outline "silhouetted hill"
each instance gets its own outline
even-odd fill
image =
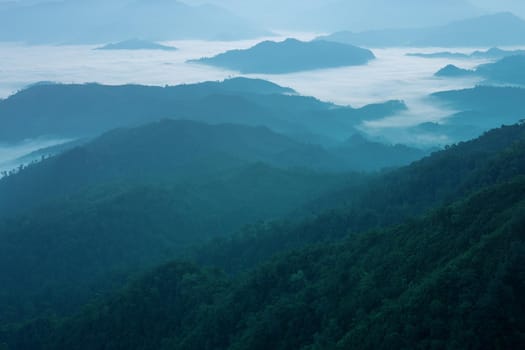
[[[321,41],[303,42],[293,39],[288,39],[282,42],[265,41],[245,50],[235,50],[226,52],[213,57],[189,61],[191,62],[205,64],[238,71],[244,73],[281,74],[309,70],[347,66],[363,65],[375,58],[374,54],[369,50],[364,49],[349,45]]]
[[[0,232],[3,266],[8,269],[0,275],[4,280],[1,295],[4,318],[19,320],[32,315],[40,315],[49,307],[51,312],[63,313],[76,309],[80,303],[120,285],[130,272],[180,254],[191,244],[210,236],[220,236],[248,220],[283,215],[299,206],[294,215],[296,219],[309,212],[316,215],[303,222],[253,225],[230,239],[217,240],[189,255],[203,264],[216,266],[232,272],[249,269],[268,259],[277,253],[321,242],[341,239],[349,233],[399,223],[430,208],[455,200],[486,186],[504,182],[525,173],[525,130],[522,124],[493,131],[476,140],[437,153],[408,167],[369,180],[356,176],[347,177],[313,173],[297,170],[285,171],[258,164],[233,168],[203,182],[184,183],[180,186],[123,184],[95,188],[56,202],[19,218],[3,221]],[[261,138],[253,139],[253,135],[242,132],[262,153]],[[115,149],[115,143],[102,139],[97,147]],[[144,141],[136,141],[131,150],[139,149]],[[112,169],[122,168],[123,162],[116,162]],[[334,211],[324,212],[325,208],[341,208]],[[310,197],[315,205],[305,206]],[[193,134],[184,132],[190,141]],[[133,159],[139,162],[141,152]],[[144,162],[144,166],[151,168],[151,163]],[[166,125],[160,125],[162,130],[168,129]],[[357,138],[351,142],[364,142]],[[62,185],[64,178],[57,178]],[[136,130],[128,131],[132,136]]]
[[[115,43],[111,43],[101,47],[95,49],[98,50],[155,50],[172,51],[176,51],[177,48],[170,46],[162,45],[154,42],[143,40],[136,39],[127,40]]]
[[[476,73],[492,82],[501,83],[525,85],[525,56],[521,55],[516,56],[512,56],[504,58],[495,63],[485,64],[480,66],[476,69]]]
[[[203,270],[189,264],[171,263],[148,274],[117,295],[89,308],[76,317],[59,324],[43,323],[38,327],[30,327],[11,343],[34,349],[124,349],[288,349],[315,348],[390,349],[438,347],[443,348],[520,348],[524,344],[525,318],[525,305],[521,296],[525,291],[525,274],[522,263],[525,247],[523,232],[524,219],[525,180],[521,177],[510,182],[484,190],[464,200],[432,212],[424,217],[394,228],[374,231],[350,237],[342,243],[318,245],[280,256],[241,278],[230,280],[217,271]]]
[[[504,124],[512,124],[517,122],[524,118],[525,114],[525,108],[522,102],[525,97],[525,89],[510,87],[484,86],[480,86],[470,89],[457,90],[440,92],[432,94],[432,97],[454,109],[461,111],[448,118],[448,122],[460,125],[465,124],[477,126],[489,129]]]
[[[444,26],[409,29],[391,29],[368,31],[359,33],[345,32],[338,32],[331,35],[321,37],[318,39],[365,46],[408,46],[419,47],[423,46],[444,47],[465,47],[519,45],[525,44],[525,21],[509,13],[499,13],[491,15],[487,15],[470,19],[453,22]]]
[[[28,167],[14,175],[0,179],[0,217],[27,210],[52,199],[66,196],[93,185],[119,182],[130,183],[157,182],[172,183],[208,181],[219,174],[253,163],[260,162],[285,169],[300,168],[323,171],[351,171],[378,170],[382,168],[407,164],[424,156],[425,152],[406,147],[381,145],[365,141],[338,149],[325,149],[320,146],[300,143],[263,127],[252,127],[229,124],[210,125],[191,121],[166,120],[134,129],[122,129],[110,132],[90,142]],[[372,158],[368,158],[369,149],[374,149]]]
[[[51,199],[77,192],[85,187],[112,182],[166,182],[199,181],[214,175],[240,167],[250,163],[263,162],[284,167],[331,167],[335,162],[320,148],[300,144],[284,136],[273,133],[269,129],[232,125],[218,125],[214,126],[190,121],[165,121],[144,126],[136,129],[123,129],[112,131],[93,141],[28,167],[17,174],[0,180],[1,204],[1,216],[40,204]]]
[[[355,132],[354,126],[363,121],[385,117],[407,108],[401,101],[392,101],[359,109],[327,103],[308,97],[294,95],[292,90],[263,80],[238,78],[223,81],[165,87],[128,85],[122,86],[107,86],[95,84],[73,85],[38,85],[22,91],[0,102],[0,142],[8,143],[45,136],[69,139],[94,136],[114,128],[134,126],[166,118],[196,120],[211,123],[232,123],[256,126],[262,125],[301,139],[315,137],[326,140],[344,140]]]
[[[497,48],[491,48],[485,51],[474,51],[473,53],[467,54],[455,52],[446,52],[424,53],[408,53],[407,56],[419,57],[426,58],[440,58],[463,59],[499,59],[510,56],[525,55],[525,50],[505,50]]]
[[[454,65],[447,65],[447,66],[441,69],[437,72],[435,74],[436,77],[462,77],[475,75],[475,71],[470,70],[462,69]]]
[[[437,76],[448,77],[471,75],[476,75],[487,80],[486,83],[506,84],[525,85],[525,55],[517,55],[503,58],[494,63],[483,64],[472,70],[461,69],[455,66],[450,65],[440,70],[436,75]]]

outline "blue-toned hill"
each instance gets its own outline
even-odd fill
[[[374,54],[369,50],[350,45],[323,41],[304,42],[293,39],[288,39],[282,42],[266,41],[246,50],[232,50],[213,57],[190,61],[247,73],[282,74],[310,70],[348,66],[363,65],[375,58]]]
[[[177,48],[160,44],[153,42],[145,40],[135,39],[131,39],[129,40],[113,43],[108,44],[95,49],[98,50],[153,50],[172,51],[176,51]]]

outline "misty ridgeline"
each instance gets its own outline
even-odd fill
[[[525,4],[520,0],[399,0],[258,1],[222,0],[91,0],[0,0],[0,350],[197,350],[476,349],[525,349],[525,57]]]

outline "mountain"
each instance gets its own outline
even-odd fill
[[[4,320],[21,320],[45,314],[48,308],[61,315],[77,310],[80,304],[121,286],[130,274],[171,258],[188,256],[204,265],[212,265],[233,272],[248,270],[278,253],[310,244],[341,239],[347,234],[398,223],[449,201],[458,199],[485,186],[501,183],[525,172],[524,150],[525,130],[522,124],[490,132],[481,138],[435,154],[406,168],[373,177],[355,175],[332,175],[300,170],[284,170],[259,164],[244,164],[205,178],[182,183],[154,181],[152,161],[146,162],[138,151],[144,146],[136,130],[128,132],[137,145],[131,147],[134,155],[117,162],[108,170],[136,173],[140,164],[151,173],[151,181],[121,181],[117,183],[93,186],[47,204],[36,210],[0,222],[0,260],[6,269],[2,274],[4,288],[0,294]],[[286,217],[291,214],[288,221],[252,225],[240,231],[240,235],[212,241],[208,245],[192,250],[188,247],[208,238],[223,236],[251,220]],[[92,166],[84,168],[76,163],[78,174],[72,174],[64,160],[59,158],[59,173],[49,173],[49,177],[64,187],[85,171],[90,177]],[[22,180],[32,174],[26,170],[10,178],[29,192],[44,187],[53,190],[59,187],[43,183],[33,174],[34,188],[26,189],[29,183]],[[244,130],[247,140],[263,150],[265,142]],[[115,143],[106,141],[104,146],[118,153]],[[169,126],[161,124],[157,129],[166,130]],[[68,158],[79,157],[74,153],[69,153]],[[44,162],[49,167],[53,158]]]
[[[125,38],[142,38],[146,40],[157,41],[179,39],[203,39],[207,40],[226,39],[243,39],[263,36],[269,33],[238,17],[221,7],[209,5],[191,6],[177,0],[128,0],[110,1],[94,0],[89,2],[75,1],[42,1],[34,4],[22,3],[0,9],[0,41],[18,41],[35,44],[96,44],[121,40]]]
[[[468,54],[456,52],[448,52],[422,53],[408,53],[407,56],[426,58],[440,58],[463,59],[500,59],[505,57],[521,55],[525,55],[525,50],[505,50],[497,48],[491,48],[485,51],[480,51],[478,50]]]
[[[352,176],[324,174],[306,170],[284,170],[260,163],[249,164],[214,175],[205,180],[181,183],[126,182],[100,184],[80,188],[72,194],[52,201],[22,215],[0,221],[1,282],[4,287],[0,293],[0,323],[15,322],[48,314],[48,310],[63,315],[76,311],[84,304],[124,285],[128,277],[159,264],[184,255],[189,248],[205,241],[234,233],[246,224],[285,217],[293,213],[296,208],[328,191],[334,191],[353,180]]]
[[[448,205],[486,187],[504,183],[516,177],[525,175],[525,123],[488,131],[479,138],[466,142],[462,142],[409,165],[369,179],[363,183],[354,183],[347,187],[325,195],[306,205],[303,210],[312,213],[312,217],[298,223],[279,222],[272,224],[253,225],[240,234],[211,243],[192,254],[192,260],[201,265],[218,267],[230,273],[237,273],[245,271],[269,260],[273,256],[287,251],[321,243],[340,240],[351,234],[400,224],[440,206]]]
[[[455,78],[469,76],[475,75],[475,71],[470,70],[462,69],[454,65],[450,64],[441,69],[433,75],[439,77],[450,77]]]
[[[523,73],[525,68],[525,56],[523,55],[507,56],[494,63],[483,64],[472,70],[466,70],[450,65],[440,70],[436,75],[444,77],[451,76],[456,76],[475,75],[483,78],[487,80],[486,83],[505,84],[525,85],[525,73]]]
[[[479,75],[490,81],[497,83],[501,83],[525,85],[525,56],[522,55],[506,57],[494,63],[486,64],[477,67],[476,72]]]
[[[176,51],[177,48],[170,46],[162,45],[157,43],[144,40],[134,39],[123,41],[116,43],[111,43],[101,47],[95,49],[98,50],[153,50],[172,51]]]
[[[380,145],[364,141],[346,148],[328,149],[315,145],[301,143],[263,127],[252,127],[229,124],[210,125],[198,122],[178,120],[166,120],[136,128],[115,130],[89,142],[32,165],[0,180],[0,218],[26,211],[54,199],[70,195],[88,187],[111,183],[201,183],[226,172],[259,162],[283,169],[302,168],[318,171],[340,172],[349,171],[379,170],[384,167],[404,165],[422,157],[427,153],[407,147]],[[368,159],[361,154],[369,148],[377,149],[374,159]]]
[[[382,118],[407,108],[403,102],[394,101],[368,106],[359,109],[322,102],[310,97],[298,96],[294,91],[263,80],[237,78],[218,82],[207,82],[198,84],[163,87],[129,85],[121,86],[106,86],[95,84],[73,85],[36,85],[0,101],[0,142],[11,143],[42,137],[66,139],[92,137],[115,128],[133,126],[157,121],[163,118],[188,119],[210,123],[232,123],[255,126],[264,125],[276,131],[285,133],[302,140],[344,140],[355,132],[355,126],[365,120]]]
[[[288,39],[281,42],[266,41],[246,50],[232,50],[213,57],[193,60],[189,62],[205,64],[238,71],[244,74],[256,73],[271,74],[282,74],[310,70],[367,64],[371,60],[375,58],[374,54],[369,50],[364,49],[349,45],[321,41],[303,42],[293,39]]]
[[[460,201],[436,210],[423,217],[393,228],[352,235],[342,243],[323,244],[284,254],[239,278],[231,279],[215,270],[205,270],[189,264],[174,262],[149,273],[118,294],[99,303],[90,305],[84,312],[61,323],[43,322],[23,329],[9,341],[18,348],[45,349],[124,349],[328,349],[332,348],[377,349],[426,348],[432,346],[443,348],[519,348],[524,344],[525,318],[525,305],[521,297],[525,291],[525,273],[522,263],[525,245],[522,227],[525,223],[525,180],[521,176],[509,182],[485,189]]]
[[[330,150],[342,156],[340,157],[350,164],[348,168],[369,171],[398,167],[401,164],[409,164],[416,160],[424,158],[429,152],[399,144],[391,145],[369,140],[361,134],[354,134],[354,135],[336,147]]]
[[[502,124],[512,124],[517,122],[525,117],[525,109],[522,102],[525,97],[525,89],[514,87],[486,86],[478,86],[471,89],[456,90],[439,92],[431,95],[433,99],[455,110],[459,111],[448,118],[446,122],[458,125],[472,125],[488,129],[496,127]]]
[[[324,40],[364,46],[381,47],[409,46],[418,47],[467,47],[525,45],[525,21],[510,13],[498,13],[454,22],[441,26],[416,28],[375,30],[355,33],[349,32],[339,32],[318,38],[320,40]]]

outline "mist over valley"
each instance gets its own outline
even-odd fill
[[[525,52],[525,6],[520,0],[304,0],[108,0],[0,0],[0,350],[125,350],[412,349],[525,349]]]

